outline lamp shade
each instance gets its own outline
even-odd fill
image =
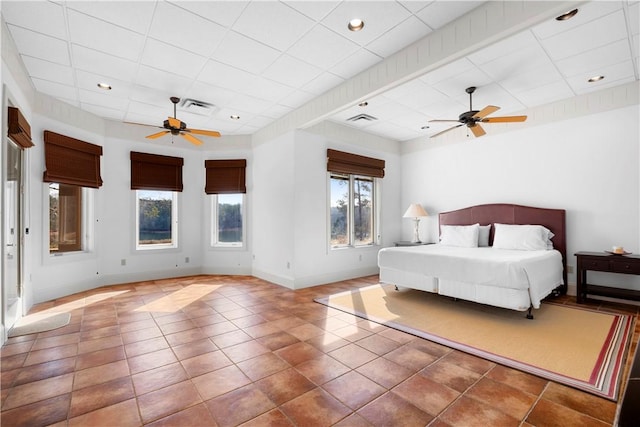
[[[404,214],[403,217],[408,218],[413,218],[424,217],[428,216],[427,212],[424,209],[420,204],[411,204]]]

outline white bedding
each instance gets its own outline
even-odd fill
[[[530,305],[539,309],[540,300],[550,294],[555,288],[563,283],[562,255],[557,250],[540,250],[532,251],[497,249],[491,247],[463,248],[434,244],[419,246],[385,248],[379,251],[378,258],[381,281],[418,289],[430,291],[519,310],[526,310]],[[507,302],[496,300],[492,296],[490,302],[479,295],[494,295],[505,296]]]

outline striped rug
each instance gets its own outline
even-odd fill
[[[426,292],[408,289],[397,291],[391,285],[374,285],[317,299],[319,303],[471,354],[616,401],[618,397],[622,371],[634,328],[634,316],[608,313],[544,302],[539,310],[534,310],[535,319],[525,319],[525,313],[458,300]]]

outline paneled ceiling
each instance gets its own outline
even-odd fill
[[[36,90],[110,120],[158,125],[174,112],[169,97],[176,96],[190,101],[178,104],[178,117],[194,128],[215,129],[226,135],[252,134],[354,76],[484,3],[478,1],[45,1],[1,1],[1,13]],[[331,116],[329,120],[401,142],[433,134],[453,125],[427,122],[434,118],[455,119],[470,107],[465,87],[478,86],[472,102],[475,110],[490,104],[500,106],[498,116],[640,79],[640,2],[632,0],[586,2],[574,18],[562,22],[551,19],[367,100],[367,107],[351,106]],[[361,32],[348,31],[347,22],[356,16],[366,22]],[[362,113],[373,116],[376,120],[347,120]],[[588,78],[601,74],[606,78],[590,84]],[[98,82],[111,84],[112,90],[99,89]]]

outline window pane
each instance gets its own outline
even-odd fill
[[[330,210],[330,215],[331,229],[330,242],[331,246],[340,246],[349,244],[348,220],[349,190],[349,181],[348,177],[335,176],[331,176],[330,183],[330,197],[331,201]]]
[[[218,215],[217,222],[217,242],[224,244],[235,244],[242,243],[243,235],[242,229],[243,225],[242,212],[242,194],[219,194],[217,197],[217,211]]]
[[[50,238],[49,246],[50,252],[60,252],[81,250],[81,221],[82,217],[81,210],[81,187],[63,184],[53,183],[49,183],[49,228]]]
[[[354,245],[369,245],[373,243],[373,213],[372,204],[373,182],[371,178],[354,178],[354,232],[355,238]]]
[[[167,191],[138,191],[138,245],[172,244],[172,212],[173,192]]]

